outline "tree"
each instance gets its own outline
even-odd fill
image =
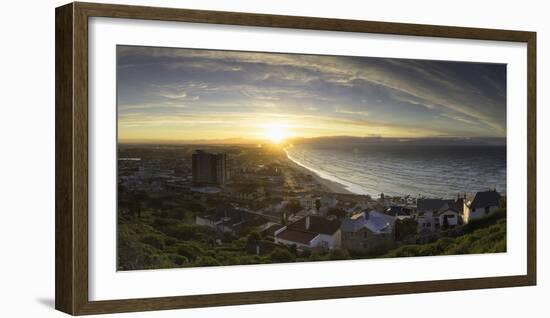
[[[255,231],[251,231],[253,232],[250,232],[247,238],[247,245],[250,247],[254,247],[259,243],[261,239],[261,235],[257,232]]]
[[[202,256],[204,257],[200,257],[199,261],[196,264],[196,266],[217,266],[221,265],[219,261],[214,258],[210,256]]]
[[[346,211],[338,208],[330,208],[328,212],[328,215],[332,215],[336,216],[336,218],[340,220],[346,216]]]
[[[395,240],[397,241],[401,241],[407,238],[417,234],[417,221],[411,218],[407,218],[402,220],[398,219],[395,221],[394,230]]]
[[[131,209],[135,216],[136,214],[139,219],[141,217],[142,207],[144,202],[148,197],[146,193],[142,191],[138,191],[138,192],[133,193],[130,202]]]
[[[297,255],[298,253],[297,247],[296,244],[293,244],[289,246],[289,250],[292,254]]]
[[[270,257],[272,261],[273,262],[277,263],[290,262],[294,262],[295,260],[295,256],[286,249],[278,248],[277,248],[271,252]]]
[[[332,260],[343,260],[350,259],[350,256],[347,250],[343,249],[334,249],[330,251],[329,255],[329,259]]]
[[[303,209],[303,208],[298,200],[292,200],[286,204],[285,209],[288,213],[292,215],[297,213]]]

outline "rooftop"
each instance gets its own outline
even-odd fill
[[[364,212],[356,214],[351,217],[345,219],[342,223],[342,231],[349,232],[356,232],[364,228],[366,228],[372,232],[376,234],[382,234],[391,232],[395,221],[395,217],[380,212],[374,211],[369,212]]]
[[[275,232],[283,227],[283,225],[277,224],[273,224],[263,230],[262,233],[263,236],[273,236]]]
[[[501,198],[501,196],[498,192],[494,191],[485,191],[481,192],[477,192],[475,196],[470,205],[471,208],[483,208],[489,206],[498,206]]]
[[[320,234],[291,229],[287,228],[281,232],[277,235],[277,238],[282,239],[289,241],[296,242],[309,245],[309,244],[313,239],[319,235]]]
[[[332,235],[339,230],[340,226],[340,222],[337,220],[328,220],[322,217],[310,215],[304,217],[289,225],[288,224],[288,228],[301,231],[306,231],[321,234]],[[306,219],[309,218],[309,228],[306,228]]]
[[[375,211],[370,211],[368,215],[365,226],[371,231],[375,233],[375,234],[379,234],[388,233],[392,231],[393,226],[395,222],[395,217],[379,212]]]
[[[342,221],[341,230],[347,232],[356,232],[365,227],[366,223],[365,213],[363,211],[362,213],[356,214],[348,218],[346,218]]]

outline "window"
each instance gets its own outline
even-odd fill
[[[490,207],[485,207],[485,213],[486,215],[490,213]]]

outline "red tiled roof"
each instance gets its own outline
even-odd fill
[[[287,228],[280,233],[275,236],[278,237],[276,238],[285,240],[299,243],[309,245],[309,243],[319,234],[290,229]]]

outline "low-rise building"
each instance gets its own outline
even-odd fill
[[[391,206],[385,210],[385,214],[396,217],[398,219],[403,220],[401,219],[411,218],[413,213],[413,209],[410,207],[397,205],[393,205]]]
[[[341,244],[340,222],[336,220],[329,220],[322,217],[312,215],[308,215],[280,229],[275,232],[275,242],[279,244],[289,245],[296,245],[297,248],[302,250],[319,248],[325,250],[329,250],[339,248]]]
[[[387,214],[375,211],[363,212],[351,216],[343,220],[341,225],[342,239],[342,248],[363,253],[372,251],[382,245],[390,245],[393,241],[393,231],[396,218]]]
[[[500,208],[501,195],[497,191],[494,190],[490,191],[485,191],[476,193],[473,199],[464,201],[463,211],[464,215],[464,222],[467,223],[473,220],[481,218],[491,214],[495,211]]]
[[[236,235],[238,235],[247,230],[259,228],[260,227],[269,221],[263,216],[243,210],[231,208],[224,208],[220,207],[209,211],[209,213],[203,216],[197,216],[195,222],[198,225],[206,226],[217,230],[222,233],[230,233]]]
[[[417,208],[416,217],[418,224],[418,233],[424,232],[440,230],[443,226],[448,227],[453,227],[458,224],[459,214],[458,209],[454,200],[432,199],[417,199]]]

